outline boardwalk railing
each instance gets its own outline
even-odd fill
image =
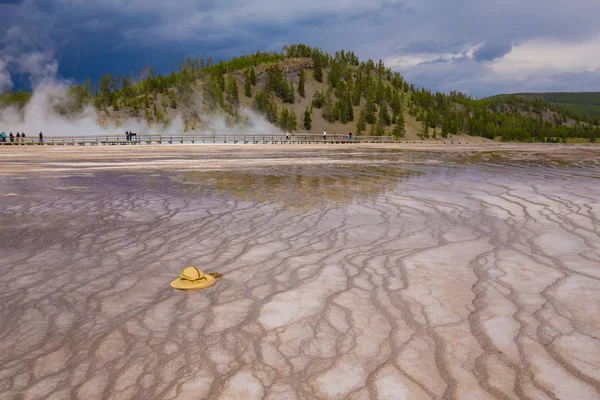
[[[287,136],[283,134],[223,134],[138,134],[127,141],[126,135],[82,136],[45,136],[41,142],[37,136],[29,137],[11,142],[8,137],[4,143],[0,141],[0,145],[117,145],[150,144],[236,144],[240,143],[247,144],[317,144],[364,143],[388,143],[401,142],[390,136],[353,136],[351,140],[347,135],[328,134],[326,138],[317,134],[296,134]]]

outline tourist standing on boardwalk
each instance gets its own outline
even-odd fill
[[[16,137],[16,142],[19,143],[20,143],[21,139],[21,136],[19,132],[17,132]]]
[[[11,143],[14,142],[14,136],[12,132],[10,132],[9,135],[9,139]]]
[[[39,134],[39,143],[43,143],[43,134],[41,131]]]
[[[25,141],[25,138],[26,136],[24,132],[22,133],[21,134],[21,140],[24,144]]]
[[[352,132],[349,132],[348,139],[350,141],[352,141]]]
[[[326,141],[326,136],[327,134],[325,129],[323,132],[323,140]]]

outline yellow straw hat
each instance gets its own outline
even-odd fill
[[[197,289],[201,289],[209,287],[216,283],[216,279],[211,275],[205,274],[197,268],[192,266],[187,267],[183,268],[178,279],[173,280],[170,284],[170,286],[176,289],[187,290]]]

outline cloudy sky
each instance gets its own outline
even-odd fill
[[[286,43],[306,43],[332,52],[341,49],[354,50],[361,59],[383,59],[391,68],[400,72],[417,85],[440,91],[461,90],[477,96],[520,91],[600,91],[600,0],[340,0],[334,1],[312,0],[293,1],[267,0],[0,0],[0,89],[25,87],[53,76],[80,81],[89,76],[96,80],[103,72],[126,73],[139,70],[147,61],[158,72],[170,72],[182,56],[224,58],[265,49],[279,50]]]

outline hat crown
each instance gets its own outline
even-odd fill
[[[184,280],[193,281],[204,279],[204,274],[200,270],[195,267],[189,266],[190,267],[185,267],[182,271],[180,275],[180,279]]]

